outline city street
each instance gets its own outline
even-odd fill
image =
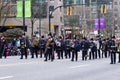
[[[60,60],[55,59],[53,62],[49,61],[48,62],[44,62],[44,59],[32,59],[31,60],[30,55],[28,59],[19,60],[20,57],[19,56],[15,56],[13,57],[9,57],[6,59],[0,59],[0,80],[120,80],[120,76],[119,78],[120,72],[120,65],[119,63],[111,65],[110,63],[110,59],[109,58],[105,59],[100,59],[92,60],[82,61],[80,57],[78,61],[79,62],[71,62],[70,59],[66,59]]]

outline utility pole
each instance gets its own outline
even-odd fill
[[[22,4],[23,6],[23,32],[25,32],[25,0],[23,0]]]
[[[101,1],[97,0],[97,8],[98,12],[97,10],[98,20],[98,36],[100,36],[100,2]]]
[[[42,13],[42,9],[43,11],[42,7],[42,3],[40,3],[39,10],[39,38],[41,35],[41,18],[42,16],[41,17]]]
[[[61,7],[64,7],[62,6],[57,6],[56,9],[55,7],[53,11],[50,11],[50,7],[49,10],[49,33],[51,33],[51,21],[52,15],[55,10]]]

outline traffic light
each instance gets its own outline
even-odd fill
[[[66,7],[66,15],[69,15],[69,7]]]
[[[103,13],[106,14],[107,13],[106,8],[106,4],[104,4],[103,7]]]
[[[106,8],[106,4],[102,4],[101,7],[101,14],[106,14],[107,12]]]
[[[68,6],[66,9],[66,15],[71,16],[73,13],[73,7],[72,6]]]
[[[76,4],[76,0],[74,0],[74,4]]]
[[[71,16],[73,12],[73,8],[74,7],[70,6],[70,13],[69,11],[70,14],[69,15]]]

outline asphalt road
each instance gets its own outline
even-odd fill
[[[70,59],[56,60],[52,62],[51,61],[45,62],[44,63],[44,59],[31,59],[30,57],[27,59],[20,60],[19,58],[21,57],[17,56],[15,57],[9,57],[6,59],[0,59],[0,80],[120,80],[120,65],[119,63],[111,65],[110,62],[110,58],[104,59],[106,58],[102,59],[91,60],[83,61],[79,58],[78,62],[71,62]]]

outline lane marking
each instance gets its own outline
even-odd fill
[[[83,65],[73,66],[69,67],[69,69],[73,69],[82,67],[86,67],[90,65],[88,63],[87,65]]]
[[[15,63],[7,64],[0,65],[0,67],[8,67],[17,66],[24,65],[33,64],[37,64],[39,62],[27,62],[21,63],[23,62],[19,63]]]
[[[9,79],[15,77],[13,76],[8,76],[4,77],[0,77],[0,80]]]

